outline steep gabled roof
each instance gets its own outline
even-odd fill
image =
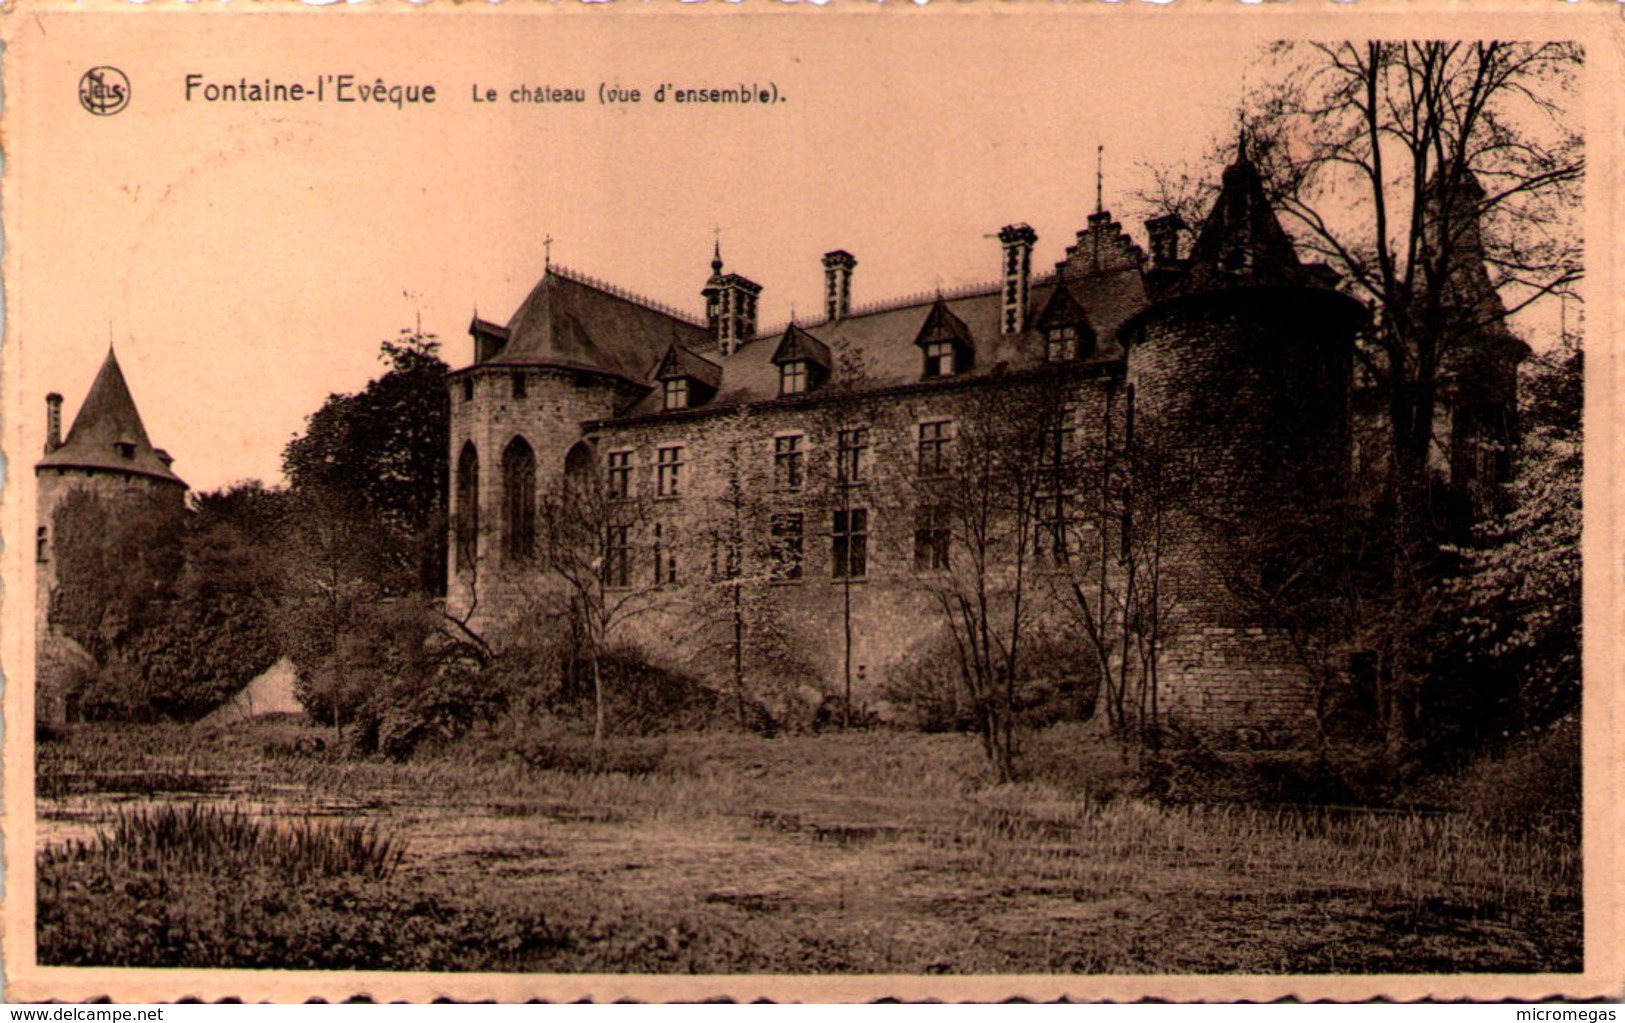
[[[793,322],[786,329],[770,361],[776,365],[797,361],[809,361],[829,370],[832,364],[830,350],[827,345]]]
[[[114,352],[111,347],[63,443],[37,463],[36,468],[108,470],[139,475],[185,486],[184,482],[175,475],[151,443]]]
[[[721,384],[723,367],[681,346],[673,344],[666,351],[659,362],[653,375],[656,380],[687,379],[697,381],[714,390]]]
[[[923,345],[935,341],[950,340],[965,348],[973,347],[971,331],[965,322],[951,310],[943,298],[939,297],[932,305],[914,341],[915,345]]]
[[[1072,326],[1081,328],[1080,333],[1093,338],[1095,334],[1087,313],[1081,303],[1073,296],[1071,288],[1063,284],[1056,287],[1034,323],[1036,329],[1043,330],[1056,326]]]
[[[608,373],[641,382],[657,354],[672,345],[703,345],[710,337],[706,328],[652,302],[641,301],[570,272],[550,267],[507,324],[508,343],[486,361],[496,365],[548,365]]]

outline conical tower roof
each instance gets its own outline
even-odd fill
[[[151,443],[114,351],[110,349],[63,443],[37,463],[36,469],[70,469],[103,470],[144,476],[185,486],[184,482],[171,471],[165,459]]]

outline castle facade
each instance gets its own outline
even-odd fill
[[[1140,658],[1161,716],[1199,726],[1300,730],[1315,712],[1315,681],[1291,635],[1257,598],[1259,566],[1248,564],[1272,526],[1322,515],[1360,499],[1359,466],[1379,439],[1361,414],[1353,350],[1371,318],[1327,266],[1301,261],[1243,150],[1186,252],[1184,223],[1172,215],[1147,222],[1149,254],[1099,208],[1051,273],[1033,271],[1034,230],[1018,223],[999,231],[999,278],[988,286],[859,307],[852,302],[858,259],[842,250],[826,253],[823,317],[764,331],[756,314],[762,286],[713,259],[703,321],[574,272],[552,266],[505,325],[474,319],[475,362],[452,373],[450,608],[494,629],[540,628],[562,605],[588,611],[649,653],[749,684],[757,697],[792,675],[802,689],[872,702],[928,667],[931,650],[951,655],[964,628],[1006,630],[1020,619],[1051,655],[1044,670],[1098,690],[1098,664]],[[1513,370],[1473,389],[1462,415],[1504,440],[1516,396]],[[1494,473],[1465,431],[1441,462],[1461,477]],[[589,536],[585,570],[558,549]]]

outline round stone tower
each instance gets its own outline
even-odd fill
[[[47,438],[42,459],[36,465],[36,704],[42,720],[63,720],[74,715],[73,677],[89,657],[51,625],[50,609],[60,555],[56,535],[56,511],[75,492],[90,493],[116,512],[120,506],[132,510],[151,499],[178,513],[184,506],[187,485],[172,471],[169,453],[152,445],[116,357],[111,347],[64,440],[61,434],[61,394],[47,394]]]
[[[1286,592],[1279,584],[1292,543],[1342,516],[1350,472],[1349,422],[1354,338],[1368,315],[1359,302],[1335,290],[1337,276],[1324,265],[1304,265],[1278,221],[1243,145],[1186,259],[1164,243],[1146,279],[1151,303],[1124,326],[1137,504],[1167,512],[1157,526],[1164,540],[1153,554],[1166,562],[1170,594],[1180,603],[1179,623],[1168,638],[1163,672],[1164,706],[1171,718],[1201,726],[1300,731],[1311,727],[1317,692],[1308,665],[1271,601]]]

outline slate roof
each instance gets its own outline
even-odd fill
[[[551,266],[506,324],[507,341],[479,365],[524,366],[552,366],[601,372],[640,382],[647,381],[662,353],[671,345],[700,346],[711,339],[707,328],[651,301],[638,298],[572,271]],[[486,335],[496,340],[501,335],[491,330]]]
[[[915,342],[938,303],[962,325],[976,352],[970,370],[932,383],[985,377],[1004,370],[1032,368],[1045,360],[1044,340],[1036,325],[1036,311],[1043,309],[1060,283],[1053,276],[1035,278],[1030,289],[1028,328],[1012,336],[999,334],[1002,306],[1001,289],[997,282],[962,294],[916,296],[892,305],[860,310],[838,320],[794,327],[830,350],[832,367],[844,352],[851,352],[861,365],[862,391],[923,382],[923,359]],[[1071,280],[1065,285],[1071,298],[1086,311],[1090,325],[1100,342],[1088,362],[1110,363],[1121,359],[1122,351],[1115,338],[1117,328],[1146,303],[1140,270],[1127,269]],[[784,330],[772,330],[744,343],[730,356],[707,352],[723,366],[722,386],[707,406],[716,407],[779,399],[780,375],[775,357],[784,341]],[[661,396],[651,393],[622,411],[617,419],[662,413]]]
[[[111,347],[63,443],[36,464],[36,469],[78,469],[105,470],[144,476],[185,487],[186,483],[173,473],[149,438],[114,352]],[[131,455],[125,458],[119,445],[127,445]]]
[[[778,346],[770,361],[777,365],[798,361],[809,361],[828,370],[832,366],[830,349],[826,345],[793,322],[786,328]]]

